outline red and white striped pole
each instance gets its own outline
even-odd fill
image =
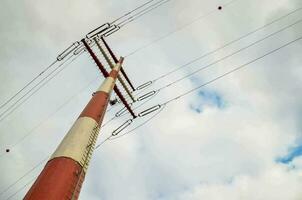
[[[52,156],[45,166],[41,173],[24,198],[26,200],[73,200],[78,199],[80,191],[87,169],[97,138],[109,100],[112,91],[123,61],[123,58],[121,58],[97,91],[94,94],[90,101],[82,112]]]

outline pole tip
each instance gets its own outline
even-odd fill
[[[122,66],[124,59],[125,58],[121,56],[119,60],[119,62]]]

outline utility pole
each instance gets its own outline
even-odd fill
[[[91,99],[60,144],[47,163],[37,179],[24,198],[26,200],[64,200],[62,199],[74,200],[78,199],[83,181],[85,177],[90,159],[93,152],[94,148],[99,132],[113,88],[115,88],[115,83],[123,62],[123,58],[121,57],[117,64],[113,68],[97,91],[96,91]]]

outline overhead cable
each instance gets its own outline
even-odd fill
[[[77,56],[72,59],[69,63],[64,66],[63,66],[65,63],[69,61],[72,56],[70,56],[70,57],[52,71],[46,76],[42,79],[33,87],[29,90],[23,95],[19,98],[5,110],[0,114],[0,122],[1,122],[9,116],[18,108],[22,105],[31,97],[35,94],[51,80],[56,77],[59,73],[69,66],[76,58],[79,58]]]
[[[142,50],[158,42],[179,31],[202,19],[203,19],[212,14],[218,11],[216,10],[218,9],[212,9],[212,10],[203,15],[200,16],[179,27],[168,33],[164,35],[159,37],[152,41],[142,46],[127,54],[124,58],[129,57]],[[223,5],[225,7],[229,6],[236,1],[240,1],[238,0],[233,0]]]
[[[41,76],[54,65],[59,61],[56,60],[44,69],[37,75],[31,80],[23,87],[17,92],[2,104],[1,103],[0,109],[7,105],[9,103],[17,96],[29,86],[36,80]]]
[[[156,95],[157,94],[161,91],[172,86],[179,82],[188,78],[189,77],[193,76],[193,75],[211,67],[239,53],[271,37],[294,26],[302,22],[302,19],[299,20],[278,30],[256,41],[229,54],[204,66],[200,67],[196,70],[182,77],[163,86],[155,90],[154,90]],[[146,103],[147,102],[145,102],[140,105],[133,109],[136,109],[140,107]],[[194,60],[187,63],[192,63],[196,61],[196,59],[192,59]],[[122,114],[118,116],[123,116]]]
[[[125,17],[126,17],[136,11],[140,9],[154,1],[155,0],[150,0],[146,2],[137,7],[121,16],[112,21],[110,24],[113,24]]]
[[[237,42],[242,40],[255,33],[283,19],[299,11],[301,11],[302,7],[300,7],[276,19],[272,20],[272,21],[249,32],[243,35],[236,39],[226,43],[223,45],[213,50],[201,55],[190,61],[173,70],[162,75],[137,87],[136,90],[140,90],[154,83],[159,80],[164,78],[189,65],[199,60],[215,53]]]
[[[183,97],[201,88],[227,76],[255,62],[280,50],[288,46],[301,40],[302,38],[302,37],[299,37],[295,39],[275,49],[268,52],[263,55],[241,65],[223,74],[213,79],[190,90],[166,101],[160,105],[166,105]]]
[[[75,42],[60,54],[59,55],[55,61],[50,64],[50,65],[45,68],[31,80],[24,86],[19,90],[12,96],[3,103],[0,105],[0,109],[1,109],[7,105],[16,97],[28,87],[33,83],[46,72],[51,68],[58,62],[61,61],[67,56],[76,48],[81,44],[79,42]]]
[[[97,76],[91,81],[78,91],[68,99],[61,104],[56,110],[49,115],[43,120],[38,123],[38,124],[25,134],[18,140],[13,144],[8,147],[11,149],[13,149],[14,148],[22,142],[27,138],[33,134],[35,130],[36,130],[40,127],[49,119],[59,112],[61,110],[70,102],[76,98],[74,97],[76,97],[84,91],[97,80],[99,79],[99,76]],[[0,159],[4,154],[5,156],[5,153],[1,153],[3,154],[0,154]],[[1,191],[0,193],[1,195]]]
[[[118,26],[122,27],[131,22],[132,22],[137,19],[159,7],[168,2],[172,0],[160,0],[160,1],[153,3],[155,4],[150,5],[139,12],[138,12],[122,21],[117,24]]]
[[[45,162],[47,161],[48,157],[48,156],[46,157],[30,169],[23,175],[19,178],[16,180],[11,184],[1,191],[0,194],[1,195],[8,191],[8,190],[14,186],[19,182],[25,177],[28,175],[40,166]]]
[[[241,65],[219,76],[196,87],[166,101],[162,103],[152,107],[146,110],[141,112],[141,116],[144,116],[158,110],[160,111],[156,113],[146,121],[132,129],[120,135],[116,135],[114,138],[112,135],[100,144],[96,146],[97,148],[103,144],[105,142],[109,140],[115,140],[124,136],[131,133],[149,122],[154,118],[169,104],[183,97],[200,89],[201,88],[213,83],[227,76],[248,66],[253,63],[262,59],[292,44],[301,40],[302,40],[302,36],[301,36],[275,49],[268,52],[263,55]]]

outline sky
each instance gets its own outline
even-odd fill
[[[108,141],[95,150],[79,199],[102,200],[195,200],[199,199],[222,200],[300,200],[302,183],[302,58],[299,53],[302,49],[302,41],[299,40],[231,74],[169,104],[148,123],[119,139]],[[171,0],[162,6],[126,26],[106,39],[118,56],[125,56],[124,67],[135,86],[154,79],[196,58],[246,34],[302,6],[300,0],[236,0],[220,10],[216,8],[229,2],[225,0]],[[84,53],[66,67],[35,94],[4,119],[0,118],[0,199],[22,199],[48,158],[53,152],[103,79],[90,56]],[[70,44],[84,37],[89,31],[106,22],[111,21],[145,2],[144,0],[92,0],[88,2],[83,0],[45,0],[41,1],[1,0],[0,5],[0,45],[0,105],[8,99],[52,62]],[[302,36],[302,24],[298,23],[290,27],[161,91],[137,111],[139,112],[164,102]],[[301,19],[302,14],[300,10],[265,28],[231,45],[205,57],[154,83],[146,92],[157,89],[242,48]],[[130,118],[129,114],[108,123],[101,131],[98,143],[102,142],[116,128]],[[137,119],[126,131],[131,130],[146,121],[152,115]],[[116,105],[106,115],[104,122],[112,118],[122,105]],[[3,193],[6,188],[43,160],[44,162]],[[2,114],[6,108],[0,108]],[[8,147],[11,152],[4,152]],[[145,46],[135,53],[131,53]]]

